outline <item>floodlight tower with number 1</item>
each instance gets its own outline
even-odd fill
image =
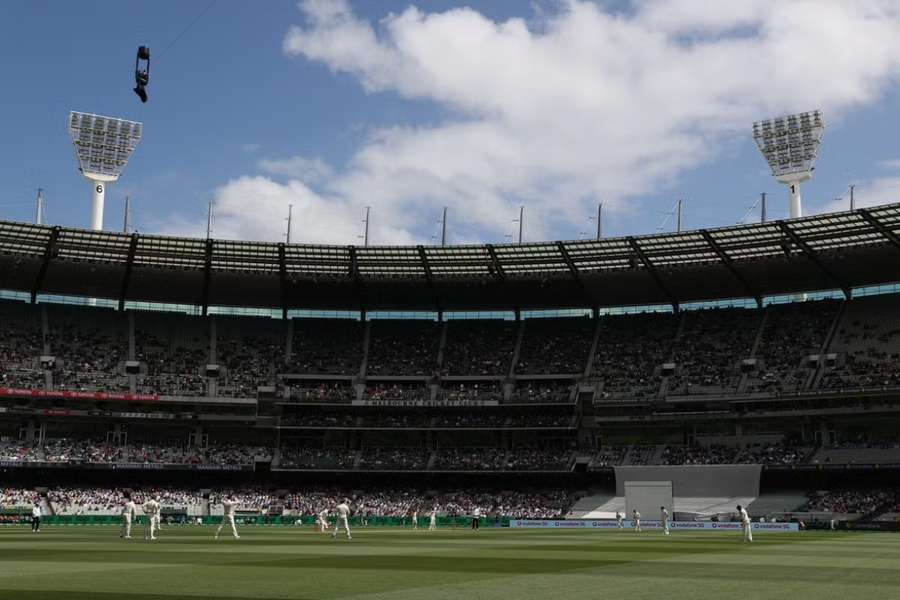
[[[772,170],[772,174],[777,181],[788,186],[790,195],[790,218],[802,217],[800,183],[812,178],[818,151],[824,132],[825,127],[821,112],[817,110],[753,123],[753,135],[758,147]]]
[[[118,180],[142,136],[142,123],[72,111],[69,118],[69,131],[75,150],[81,173],[93,185],[93,195],[91,229],[97,231],[103,228],[104,201],[106,184]]]

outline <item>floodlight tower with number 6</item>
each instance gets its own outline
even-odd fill
[[[817,110],[753,123],[753,136],[760,151],[769,165],[776,180],[788,186],[790,195],[790,218],[802,217],[800,183],[812,178],[818,151],[824,132],[825,127],[821,112]]]
[[[142,136],[142,123],[72,111],[69,118],[69,131],[75,150],[81,173],[93,185],[93,195],[91,229],[97,231],[103,228],[104,201],[106,184],[118,180]]]

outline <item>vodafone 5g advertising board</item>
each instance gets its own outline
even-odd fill
[[[576,520],[510,520],[509,524],[510,528],[555,529],[617,529],[617,523],[613,520]],[[734,522],[710,522],[672,521],[669,525],[671,530],[685,530],[708,531],[722,530],[731,531],[741,531],[741,524]],[[751,523],[753,532],[799,532],[799,525],[795,523]],[[662,529],[662,521],[649,521],[641,520],[641,529]],[[629,519],[623,522],[624,529],[632,529],[633,525]]]

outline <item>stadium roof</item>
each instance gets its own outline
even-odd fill
[[[437,246],[335,246],[196,239],[75,229],[0,221],[0,289],[46,294],[202,305],[347,310],[495,310],[597,307],[678,303],[841,289],[847,292],[852,288],[900,281],[900,203],[783,221],[666,234],[577,241],[495,245]]]

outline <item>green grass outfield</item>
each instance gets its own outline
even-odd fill
[[[519,600],[524,598],[601,599],[770,599],[811,600],[900,599],[900,534],[810,532],[757,534],[754,545],[740,544],[738,532],[674,532],[668,538],[657,532],[574,531],[485,529],[477,533],[462,529],[433,532],[397,529],[357,530],[352,541],[315,533],[309,528],[243,526],[241,540],[212,538],[213,527],[166,527],[156,542],[122,541],[111,527],[46,527],[38,536],[19,526],[0,528],[0,600],[70,599],[113,600],[315,599],[345,598],[429,600],[447,598]]]

